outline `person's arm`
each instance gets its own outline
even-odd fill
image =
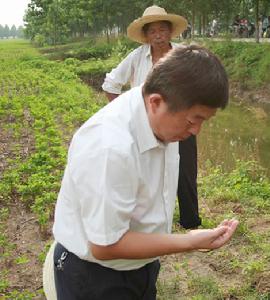
[[[109,102],[113,101],[113,100],[119,96],[119,94],[109,93],[110,92],[105,92],[107,99],[108,97]]]
[[[123,85],[124,85],[129,82],[133,74],[133,64],[134,58],[136,61],[136,57],[137,49],[136,49],[130,53],[124,60],[120,62],[118,66],[115,68],[109,73],[107,73],[104,82],[102,86],[102,88],[106,93],[107,98],[111,101],[117,97],[121,92]]]
[[[95,258],[100,260],[123,259],[139,259],[150,258],[175,253],[194,250],[202,248],[209,249],[215,249],[221,247],[230,240],[238,225],[238,221],[234,220],[224,220],[217,228],[202,230],[194,230],[184,234],[169,234],[147,233],[133,232],[129,231],[125,233],[119,241],[114,244],[107,246],[101,246],[92,243],[90,247]]]

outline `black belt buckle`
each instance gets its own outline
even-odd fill
[[[68,252],[67,251],[63,251],[60,257],[57,262],[56,268],[58,269],[56,270],[60,270],[63,271],[64,269],[64,262],[68,255]]]

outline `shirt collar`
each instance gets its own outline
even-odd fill
[[[145,56],[147,57],[151,56],[151,48],[150,44],[147,44],[147,47]]]
[[[135,110],[134,119],[134,123],[136,134],[137,139],[140,153],[142,153],[149,150],[157,147],[160,148],[164,148],[167,146],[166,145],[157,139],[154,134],[150,125],[146,110],[144,99],[142,95],[142,85],[137,88],[139,90],[137,91],[139,96],[137,98],[138,100],[136,104],[133,108]]]
[[[147,57],[151,56],[151,48],[150,44],[146,44],[147,48],[146,49],[145,56]],[[177,44],[175,43],[170,42],[171,48],[173,49],[177,47]]]

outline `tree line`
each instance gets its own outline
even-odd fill
[[[14,25],[13,24],[10,28],[8,25],[4,25],[4,26],[0,24],[0,39],[13,38],[23,38],[24,36],[24,31],[23,26],[19,26],[17,29],[16,26]]]
[[[26,28],[25,33],[29,39],[50,44],[56,44],[66,42],[78,37],[91,36],[95,36],[101,34],[106,35],[108,39],[113,34],[118,34],[125,33],[127,27],[130,22],[142,15],[145,8],[154,4],[164,7],[170,13],[180,14],[188,19],[194,29],[199,35],[203,35],[206,31],[209,23],[213,18],[218,19],[224,31],[228,29],[234,16],[238,14],[251,19],[257,25],[260,14],[269,14],[270,8],[270,0],[161,0],[100,0],[31,0],[28,6],[24,19]]]

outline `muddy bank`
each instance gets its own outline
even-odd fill
[[[263,87],[251,89],[252,88],[247,88],[242,84],[244,83],[235,82],[231,82],[230,85],[230,97],[241,101],[242,102],[246,102],[252,104],[270,104],[270,92],[269,94],[270,89],[270,85],[267,85]]]
[[[253,89],[245,87],[243,83],[237,82],[230,82],[230,97],[234,99],[242,102],[246,102],[252,104],[270,104],[270,84],[263,87]],[[102,90],[101,86],[102,86],[106,74],[104,73],[105,74],[91,75],[81,75],[80,78],[83,82],[89,86],[90,86],[96,90],[96,91],[101,92]],[[125,90],[129,87],[127,86],[123,89]]]

